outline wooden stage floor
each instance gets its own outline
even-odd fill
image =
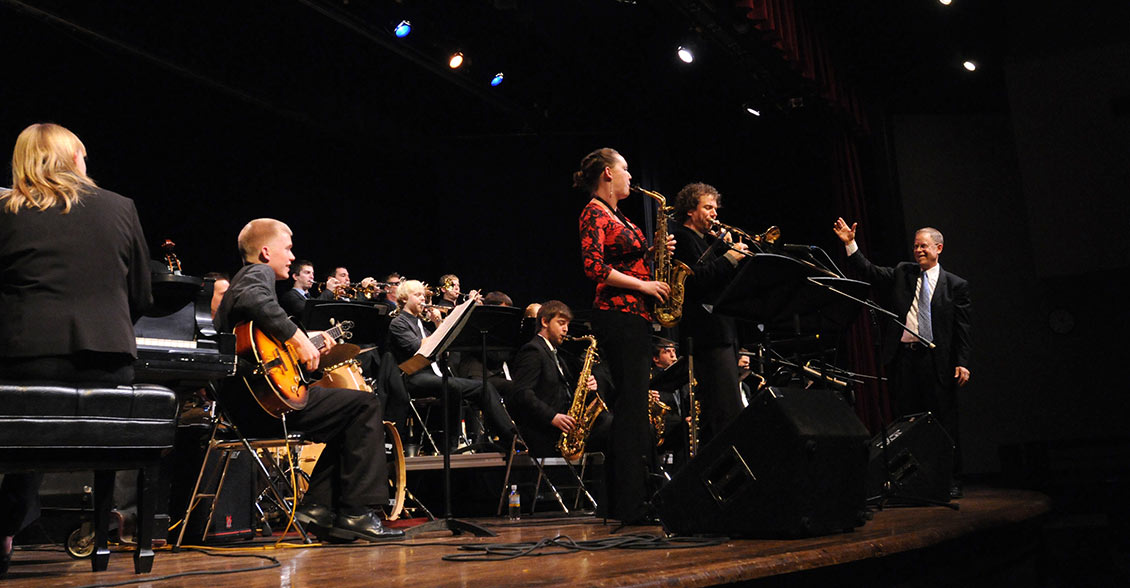
[[[962,543],[965,555],[947,554],[943,559],[947,567],[976,562],[951,560],[999,557],[980,545],[1016,544],[1039,533],[1038,520],[1051,508],[1048,497],[1031,491],[970,488],[957,511],[941,507],[894,508],[876,512],[872,521],[850,533],[796,540],[729,540],[711,547],[654,550],[616,549],[489,562],[447,562],[441,557],[458,553],[459,544],[535,542],[561,535],[580,541],[608,538],[614,527],[591,517],[562,519],[530,518],[515,522],[502,519],[476,519],[499,535],[495,538],[454,537],[447,533],[427,533],[399,543],[249,550],[217,549],[212,553],[265,555],[279,560],[279,567],[224,575],[197,575],[157,581],[160,576],[188,572],[234,570],[271,565],[264,559],[215,557],[192,551],[158,550],[152,575],[134,576],[129,551],[114,551],[107,572],[92,573],[87,560],[72,560],[57,547],[17,550],[3,588],[52,586],[65,587],[144,580],[133,586],[239,586],[243,588],[290,586],[330,586],[334,588],[357,586],[473,586],[477,588],[518,585],[593,586],[708,586],[766,580],[782,585],[802,584],[816,572],[825,572],[821,584],[830,577],[836,585],[866,585],[868,578],[880,578],[880,584],[902,584],[909,578],[897,569],[876,571],[885,561],[897,568],[900,557],[914,556],[914,565],[929,565],[930,559],[921,555]],[[663,535],[659,527],[632,527],[612,537],[634,534]]]

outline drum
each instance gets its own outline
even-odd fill
[[[373,392],[372,388],[365,381],[358,360],[351,359],[323,369],[323,377],[314,384],[326,388],[341,388]]]
[[[403,511],[406,493],[406,468],[405,457],[400,437],[394,423],[384,420],[386,445],[391,450],[386,452],[386,458],[388,462],[388,474],[390,489],[390,507],[388,511],[387,520],[396,520]],[[304,445],[299,449],[297,462],[302,472],[298,480],[298,485],[301,493],[305,492],[308,486],[308,480],[325,446],[324,444],[317,443]]]

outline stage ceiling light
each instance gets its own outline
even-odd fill
[[[407,37],[411,33],[412,27],[408,20],[402,20],[394,29],[394,33],[396,37],[401,38]]]
[[[939,2],[943,5],[947,6],[951,5],[952,1],[953,0],[939,0]]]
[[[458,69],[463,64],[464,60],[464,56],[462,52],[456,52],[450,56],[448,64],[451,69]]]
[[[490,84],[492,87],[496,87],[502,84],[504,77],[504,73],[500,72],[495,74],[493,78],[491,79]]]
[[[967,70],[971,72],[975,71],[977,68],[977,63],[968,60],[963,62],[963,67]]]
[[[759,117],[761,113],[759,108],[753,103],[747,103],[743,105],[743,109],[750,115]]]
[[[680,60],[685,63],[689,64],[694,61],[694,55],[692,49],[684,45],[680,45],[677,50],[677,55]]]

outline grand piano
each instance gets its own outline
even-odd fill
[[[195,389],[235,373],[236,362],[234,333],[216,333],[210,309],[214,280],[165,272],[154,271],[152,275],[154,303],[150,310],[134,324],[139,358],[135,362],[135,382],[161,384],[177,390]]]

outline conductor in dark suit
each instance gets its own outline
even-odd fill
[[[580,376],[571,370],[561,348],[573,317],[569,307],[556,299],[543,304],[538,311],[537,320],[540,328],[536,336],[519,350],[514,363],[514,391],[508,404],[522,436],[533,455],[540,457],[557,454],[556,445],[563,432],[571,432],[577,425],[575,419],[568,414]],[[586,451],[601,451],[606,445],[611,426],[612,416],[605,410],[598,416],[586,441]],[[590,374],[585,383],[586,390],[597,391],[597,379]]]
[[[693,183],[684,187],[675,198],[674,221],[679,224],[673,231],[677,243],[674,258],[688,265],[695,273],[686,279],[683,315],[678,327],[680,346],[684,351],[691,350],[687,339],[693,339],[692,353],[695,363],[696,397],[702,405],[700,439],[708,441],[737,416],[742,407],[739,394],[739,376],[737,366],[737,338],[734,319],[711,314],[702,305],[711,305],[734,276],[747,248],[745,244],[718,243],[718,238],[708,232],[717,217],[721,196],[714,187],[703,183]]]
[[[894,267],[875,266],[860,252],[855,240],[857,224],[849,225],[839,217],[832,228],[845,245],[850,266],[872,285],[888,292],[893,310],[907,327],[934,344],[932,349],[909,332],[898,327],[886,329],[883,334],[881,352],[883,363],[887,365],[897,412],[901,415],[930,411],[936,416],[959,449],[958,404],[957,389],[968,382],[971,374],[969,368],[972,353],[970,288],[967,281],[943,269],[938,261],[944,245],[943,235],[936,229],[928,227],[916,231],[913,248],[914,262],[903,262]],[[955,453],[955,474],[960,468],[960,450]],[[951,495],[960,496],[960,486],[955,484]]]
[[[0,191],[0,380],[19,383],[77,383],[83,385],[111,386],[132,384],[136,345],[132,324],[152,301],[148,250],[133,200],[98,187],[87,175],[85,148],[77,136],[57,124],[33,124],[19,134],[12,157],[13,188]],[[0,490],[0,578],[7,571],[13,536],[39,517],[38,490],[42,476],[38,473],[5,475]]]

